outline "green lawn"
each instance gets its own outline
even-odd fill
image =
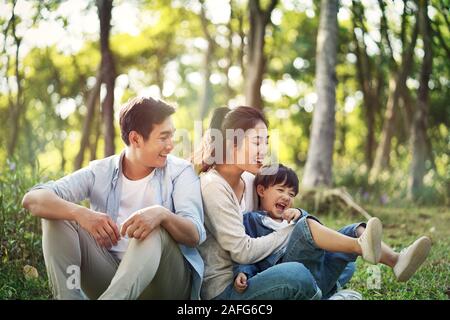
[[[381,282],[379,288],[370,289],[366,286],[371,266],[358,259],[357,264],[357,272],[349,284],[349,287],[362,293],[365,299],[448,299],[450,295],[450,261],[448,257],[450,249],[450,209],[443,207],[420,207],[402,208],[365,206],[367,211],[381,219],[384,226],[384,241],[398,250],[406,246],[420,235],[427,235],[432,239],[433,244],[430,256],[426,262],[415,276],[407,283],[397,283],[391,270],[385,266],[381,266]],[[23,273],[23,268],[27,261],[2,261],[0,268],[0,299],[50,299],[51,295],[48,285],[44,264],[41,259],[35,266],[38,270],[40,276],[36,279],[26,280]],[[327,225],[336,229],[347,224],[361,220],[361,217],[347,215],[343,213],[338,215],[319,215],[320,220]],[[36,252],[32,255],[42,257],[40,253]],[[40,248],[37,244],[36,251]]]
[[[393,299],[402,300],[420,299],[424,300],[433,299],[449,299],[450,295],[450,209],[443,207],[413,207],[409,208],[379,207],[364,206],[368,212],[382,220],[384,241],[398,251],[414,241],[418,236],[427,235],[432,239],[432,247],[430,255],[419,271],[406,283],[397,282],[391,269],[385,265],[380,265],[381,282],[378,288],[369,289],[367,283],[371,274],[371,265],[358,258],[357,263],[357,271],[347,287],[362,292],[364,299],[377,300],[389,300]],[[337,216],[320,216],[321,221],[330,227],[337,229],[344,225],[357,221],[360,217],[352,217],[341,214]]]

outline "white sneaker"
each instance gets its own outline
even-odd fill
[[[362,296],[361,293],[358,292],[353,290],[348,289],[345,289],[341,290],[332,295],[328,300],[362,300]]]
[[[381,222],[378,218],[374,217],[368,220],[365,230],[362,234],[357,240],[361,247],[362,254],[362,258],[366,261],[373,264],[377,264],[379,262],[381,255],[381,246],[382,230],[382,226]]]
[[[412,276],[422,264],[425,260],[429,253],[431,248],[431,240],[427,237],[423,236],[415,241],[413,244],[401,251],[397,262],[393,269],[394,273],[396,277],[399,282],[405,282],[411,278]]]

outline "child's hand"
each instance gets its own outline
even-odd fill
[[[300,210],[292,208],[285,210],[282,214],[282,218],[288,222],[289,223],[294,220],[294,221],[300,218],[301,214]]]
[[[248,285],[247,284],[247,277],[244,273],[240,272],[236,277],[234,282],[234,286],[235,290],[239,293],[243,293],[246,289]]]

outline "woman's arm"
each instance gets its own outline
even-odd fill
[[[225,250],[229,252],[233,261],[242,264],[250,264],[262,260],[280,247],[292,231],[292,227],[288,227],[265,236],[256,238],[252,238],[245,233],[242,216],[231,192],[222,184],[216,181],[212,181],[202,186],[202,192],[205,214],[208,218],[206,226],[216,239],[220,246]]]

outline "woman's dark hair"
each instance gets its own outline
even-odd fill
[[[209,128],[212,129],[218,129],[224,132],[228,129],[241,129],[245,131],[255,127],[257,123],[262,121],[268,127],[268,122],[263,113],[258,109],[252,107],[244,106],[239,106],[234,109],[230,109],[225,107],[216,108],[213,113]]]
[[[263,167],[255,177],[254,183],[255,187],[261,184],[265,188],[279,184],[288,188],[292,188],[296,196],[299,188],[299,180],[296,173],[291,168],[287,167],[282,164],[278,164],[278,170],[273,174],[260,174],[265,171]]]
[[[263,113],[258,109],[246,106],[239,106],[234,109],[230,109],[226,107],[220,107],[215,109],[213,113],[209,127],[210,130],[214,129],[218,130],[222,133],[224,149],[225,148],[226,130],[235,130],[242,129],[244,132],[255,127],[259,122],[263,122],[268,127],[268,122]],[[194,156],[194,160],[198,160],[201,164],[200,172],[207,172],[215,163],[208,163],[206,160],[214,156],[214,148],[209,148],[208,144],[211,144],[211,136],[205,136],[206,140],[203,145],[201,151]]]

